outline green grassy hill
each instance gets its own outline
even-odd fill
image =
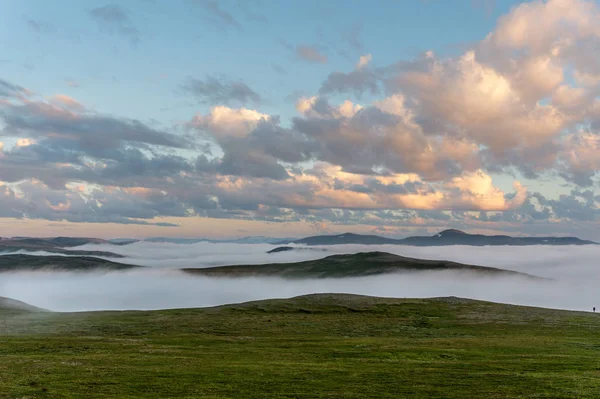
[[[100,269],[107,270],[124,270],[142,267],[142,266],[131,265],[114,262],[98,258],[81,256],[63,256],[59,255],[43,256],[16,254],[14,255],[4,255],[0,256],[0,272],[52,270],[57,271],[91,271]]]
[[[365,276],[406,271],[439,271],[444,270],[467,271],[479,274],[492,275],[518,276],[541,279],[537,277],[521,273],[495,268],[462,264],[455,262],[435,260],[427,260],[404,257],[384,252],[366,252],[353,254],[334,255],[315,260],[289,263],[276,263],[257,265],[239,265],[204,268],[193,268],[181,269],[186,272],[196,274],[209,276],[224,277],[275,276],[287,278],[303,278],[352,277]]]
[[[0,297],[0,315],[8,313],[21,313],[40,312],[44,312],[45,310],[35,307],[23,302],[8,298]]]
[[[597,398],[600,391],[600,315],[505,305],[454,298],[418,299],[395,299],[326,294],[200,309],[184,309],[144,312],[30,313],[0,317],[0,398],[395,398]]]

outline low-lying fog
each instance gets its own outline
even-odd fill
[[[516,304],[589,311],[593,306],[600,307],[600,246],[467,247],[463,246],[439,247],[374,246],[348,245],[317,247],[328,251],[300,251],[265,254],[275,246],[264,244],[181,244],[141,242],[125,246],[87,245],[75,249],[99,250],[115,252],[127,256],[117,261],[149,266],[153,269],[123,272],[91,273],[37,272],[1,274],[0,295],[24,301],[37,306],[58,311],[70,311],[112,309],[150,309],[207,306],[270,298],[278,298],[320,292],[340,292],[393,297],[420,297],[455,296]],[[451,260],[465,263],[503,268],[555,279],[551,282],[538,282],[517,277],[479,277],[463,273],[447,272],[412,273],[356,278],[309,280],[287,280],[276,278],[223,279],[191,276],[173,269],[188,267],[206,267],[220,265],[288,262],[315,259],[338,253],[351,253],[378,250],[418,258]]]

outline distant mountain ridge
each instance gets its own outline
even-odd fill
[[[511,245],[515,246],[538,245],[593,245],[598,243],[587,240],[582,240],[576,237],[514,237],[506,235],[493,235],[471,234],[455,229],[448,229],[432,236],[414,236],[401,239],[390,238],[374,235],[364,235],[352,233],[347,233],[336,235],[323,235],[306,237],[298,240],[292,241],[282,240],[275,245],[284,245],[292,243],[316,246],[317,245],[358,244],[367,245],[385,245],[383,244],[418,246],[438,246],[457,245],[484,246],[488,245],[495,246]]]

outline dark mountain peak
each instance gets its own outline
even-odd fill
[[[468,235],[467,233],[460,230],[454,229],[446,229],[435,235],[434,237],[444,237],[460,235]]]

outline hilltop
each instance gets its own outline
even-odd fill
[[[316,396],[341,399],[374,398],[380,399],[411,398],[596,398],[598,394],[597,333],[600,329],[600,318],[595,314],[506,305],[452,297],[424,299],[381,298],[342,294],[317,294],[285,299],[266,300],[208,308],[149,311],[8,314],[0,317],[0,335],[2,342],[0,397],[13,398],[37,397],[42,398],[82,397],[89,398],[250,398],[312,398]]]
[[[103,270],[124,270],[143,267],[141,266],[125,264],[87,256],[62,256],[58,255],[42,256],[19,254],[5,255],[0,256],[0,272],[29,271],[40,271],[44,270],[63,271],[90,271],[102,269]]]
[[[441,271],[445,270],[464,271],[480,274],[514,276],[541,279],[541,278],[522,273],[496,268],[463,264],[455,262],[440,260],[428,260],[405,257],[384,252],[363,252],[354,254],[331,255],[320,259],[300,262],[259,264],[255,265],[234,265],[203,268],[184,268],[179,270],[189,274],[220,277],[274,276],[285,278],[305,279],[314,278],[331,278],[354,277],[411,271]],[[89,272],[99,270],[126,270],[145,267],[136,265],[121,263],[93,257],[77,256],[41,256],[16,254],[0,256],[0,272],[31,271],[66,271]]]
[[[187,268],[182,270],[188,273],[210,276],[225,277],[274,276],[286,278],[332,278],[365,276],[408,271],[439,271],[443,270],[464,271],[481,274],[513,276],[520,276],[532,278],[538,278],[530,275],[502,269],[464,264],[440,260],[427,260],[405,257],[384,252],[362,252],[354,254],[331,255],[321,259],[300,262],[286,263],[277,263],[254,265],[242,265],[222,266],[206,268]]]
[[[493,245],[491,246],[508,245],[520,246],[531,245],[592,245],[597,243],[575,237],[515,237],[504,235],[493,235],[471,234],[455,229],[449,229],[440,232],[432,236],[413,236],[401,239],[390,238],[374,235],[364,235],[351,233],[347,233],[336,235],[322,235],[306,237],[301,239],[292,241],[284,240],[277,243],[277,245],[283,245],[292,243],[312,246],[323,245],[355,244],[368,245],[383,245],[387,244],[396,245],[423,246],[436,246],[457,245],[480,246]]]
[[[0,297],[0,314],[7,313],[7,312],[18,313],[43,312],[45,312],[45,310],[28,304],[20,301],[4,297]]]

